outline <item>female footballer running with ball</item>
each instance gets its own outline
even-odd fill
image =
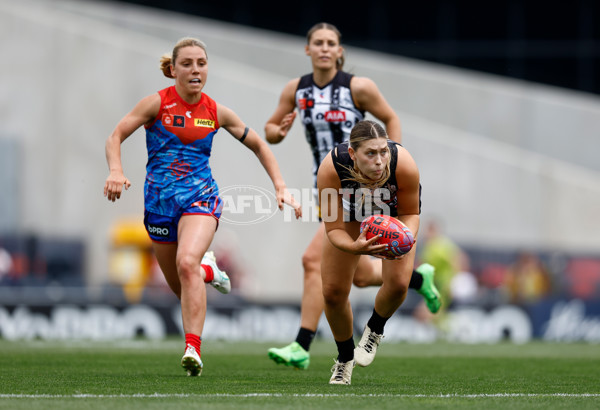
[[[387,245],[377,244],[378,236],[366,240],[367,227],[360,233],[361,218],[371,213],[387,212],[404,223],[416,238],[419,227],[420,203],[420,182],[418,169],[411,155],[401,145],[389,140],[382,126],[372,121],[365,120],[357,123],[351,131],[349,142],[343,143],[334,148],[323,161],[319,169],[317,179],[319,198],[326,234],[323,246],[321,270],[322,286],[325,305],[325,313],[338,349],[338,356],[332,370],[330,384],[350,384],[354,365],[367,366],[373,361],[386,322],[404,301],[412,275],[416,246],[398,259],[382,259],[382,284],[376,296],[372,315],[365,327],[361,340],[355,350],[353,335],[353,316],[349,298],[352,283],[361,255],[378,255],[386,249]],[[343,192],[361,192],[361,189],[385,191],[389,193],[384,208],[372,202],[372,198],[362,195],[344,196]]]
[[[322,161],[332,148],[347,140],[354,124],[363,119],[367,111],[385,124],[390,139],[401,143],[401,125],[398,117],[383,97],[375,83],[370,78],[354,76],[343,71],[344,59],[344,50],[341,44],[341,35],[336,27],[328,23],[315,24],[308,32],[305,51],[312,61],[312,73],[289,81],[282,91],[277,108],[264,127],[267,141],[274,144],[281,142],[287,135],[295,119],[297,107],[306,137],[313,154],[313,173],[316,187],[317,171]],[[323,309],[323,302],[321,286],[321,250],[323,245],[324,227],[322,222],[304,253],[302,260],[304,275],[300,328],[294,342],[282,348],[271,348],[268,352],[269,357],[276,362],[306,370],[310,362],[309,348],[316,332]],[[413,274],[410,286],[423,296],[427,306],[432,313],[437,312],[442,304],[434,282],[434,268],[428,264],[422,264]],[[365,257],[360,260],[353,282],[357,287],[378,286],[382,283],[381,262]]]

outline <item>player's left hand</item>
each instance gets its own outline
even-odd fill
[[[290,194],[286,187],[277,191],[277,200],[280,211],[284,209],[284,204],[291,206],[294,210],[296,219],[302,218],[302,209],[301,205],[297,202],[291,193]]]

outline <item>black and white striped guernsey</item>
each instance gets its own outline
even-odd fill
[[[332,152],[332,161],[341,183],[344,218],[344,222],[355,221],[361,221],[365,218],[372,215],[383,214],[397,217],[397,191],[396,170],[398,158],[398,149],[403,146],[395,142],[388,139],[388,147],[390,151],[390,176],[381,187],[375,190],[371,190],[366,188],[359,183],[353,180],[348,168],[354,168],[354,162],[351,158],[348,152],[349,142],[343,143],[336,147]]]
[[[350,89],[350,82],[353,75],[339,70],[333,80],[321,89],[314,83],[312,74],[308,74],[301,77],[295,95],[295,99],[305,131],[306,138],[311,148],[313,157],[313,167],[314,185],[316,189],[316,177],[319,166],[328,153],[337,145],[348,140],[351,130],[356,123],[364,119],[365,111],[359,109],[355,106]]]

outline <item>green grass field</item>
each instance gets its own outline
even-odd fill
[[[491,345],[425,344],[382,344],[374,363],[366,368],[355,367],[351,386],[328,386],[335,350],[333,342],[315,342],[311,352],[311,365],[305,372],[276,364],[268,359],[265,351],[274,344],[203,342],[204,371],[201,377],[188,378],[178,364],[183,351],[183,341],[170,339],[162,342],[137,341],[117,342],[11,342],[0,340],[0,409],[186,409],[190,408],[247,409],[325,408],[330,409],[371,408],[383,409],[414,408],[461,408],[482,409],[533,408],[600,409],[600,349],[599,345],[534,343],[524,345],[504,344]]]

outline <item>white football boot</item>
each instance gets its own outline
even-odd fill
[[[212,251],[207,251],[202,259],[201,263],[209,266],[213,269],[214,277],[210,284],[221,293],[226,294],[230,293],[231,289],[231,285],[230,280],[225,271],[223,271],[218,268],[214,254]]]
[[[328,384],[351,385],[351,380],[352,372],[355,365],[355,360],[348,361],[343,363],[336,360],[334,365],[331,370],[332,371],[332,375]]]
[[[376,352],[381,340],[384,336],[371,331],[371,329],[366,325],[363,334],[360,341],[354,351],[355,361],[360,366],[365,367],[372,363],[375,357]]]
[[[181,365],[186,371],[188,376],[199,376],[201,373],[203,368],[203,364],[198,354],[193,346],[187,344],[185,352],[181,360]]]

